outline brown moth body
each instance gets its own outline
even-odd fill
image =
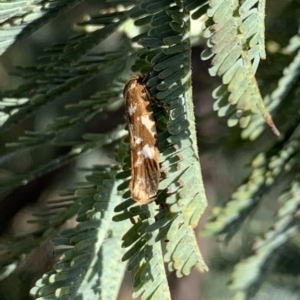
[[[157,133],[151,105],[151,96],[146,86],[145,76],[140,75],[136,75],[125,85],[124,92],[125,102],[131,150],[131,174],[130,189],[132,198],[140,204],[146,204],[154,200],[157,194],[160,177],[160,173],[159,158],[160,154],[157,145]]]

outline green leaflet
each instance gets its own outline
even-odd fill
[[[171,299],[171,298],[164,266],[162,247],[161,243],[155,241],[156,234],[149,234],[147,243],[138,255],[143,257],[139,262],[140,267],[136,273],[134,279],[134,288],[135,288],[133,296],[135,298],[141,295],[141,299]],[[154,204],[149,207],[151,217],[146,221],[149,227],[155,221],[154,216],[155,215]]]
[[[124,252],[121,247],[121,238],[130,223],[118,223],[112,222],[112,217],[114,208],[121,199],[117,194],[117,183],[114,178],[116,171],[107,169],[94,170],[93,175],[102,176],[102,183],[98,186],[98,190],[92,189],[86,189],[78,193],[83,195],[84,208],[77,218],[78,224],[76,227],[62,231],[59,237],[54,239],[54,243],[60,246],[64,245],[67,246],[65,251],[59,251],[61,259],[54,265],[54,270],[46,274],[37,282],[35,287],[31,291],[32,295],[38,296],[38,299],[48,299],[49,296],[70,299],[116,299],[126,266],[127,265],[121,262],[121,257]],[[106,207],[99,210],[95,209],[97,201],[104,202],[104,198],[106,203]],[[93,196],[99,194],[106,195],[106,198]],[[111,279],[107,283],[107,278]]]
[[[8,1],[0,3],[1,18],[0,35],[1,44],[0,49],[0,54],[6,51],[6,49],[16,41],[21,39],[27,36],[40,27],[64,12],[73,6],[80,2],[80,0],[70,0],[72,1],[59,0],[51,1],[51,5],[46,1],[26,1]],[[35,26],[31,26],[34,22]]]
[[[226,240],[229,241],[231,237],[235,234],[245,220],[245,217],[256,208],[263,194],[270,190],[292,167],[296,162],[295,155],[299,150],[299,138],[295,139],[292,139],[283,145],[279,143],[272,148],[266,153],[261,153],[254,158],[251,164],[253,169],[252,173],[238,189],[232,194],[231,198],[224,207],[216,207],[213,212],[213,215],[210,221],[206,223],[205,228],[202,233],[203,236],[207,236],[217,234],[226,233]]]
[[[114,130],[108,134],[88,135],[85,136],[87,140],[93,140],[90,142],[75,142],[75,144],[67,154],[63,155],[38,166],[34,170],[30,170],[26,173],[21,175],[16,175],[9,178],[1,182],[0,189],[2,192],[6,192],[12,189],[25,184],[32,180],[64,165],[68,164],[80,155],[91,150],[96,146],[100,146],[108,144],[123,137],[125,133],[122,125],[118,127]],[[6,155],[2,156],[2,163],[23,152],[23,151],[27,151],[28,143],[25,148],[22,147],[14,152],[7,156]],[[33,143],[35,147],[37,142],[36,138]]]
[[[269,270],[273,263],[276,259],[279,248],[285,244],[289,239],[297,233],[297,229],[296,222],[297,222],[293,216],[298,213],[299,207],[299,181],[294,181],[288,190],[280,196],[279,201],[282,205],[277,213],[278,219],[276,223],[264,234],[264,238],[256,238],[253,248],[253,254],[235,265],[232,277],[232,281],[229,288],[237,292],[236,297],[240,297],[253,296],[260,286],[262,282],[261,279]]]
[[[292,100],[294,102],[294,98],[298,98],[294,94],[298,90],[299,66],[300,61],[299,40],[299,34],[298,34],[291,38],[290,42],[286,49],[289,52],[286,54],[290,55],[290,51],[294,52],[294,51],[298,50],[296,55],[291,62],[283,71],[282,77],[278,81],[277,87],[270,95],[266,95],[264,101],[267,107],[271,112],[278,110],[281,103],[285,103]],[[260,136],[264,129],[264,124],[261,119],[256,116],[253,116],[253,120],[249,126],[242,131],[242,138],[253,140]]]
[[[171,271],[176,270],[176,275],[179,277],[190,274],[193,267],[197,267],[200,272],[209,271],[206,265],[203,260],[199,251],[194,233],[191,227],[185,225],[184,221],[179,214],[172,224],[168,230],[167,237],[169,241],[166,245],[166,250],[165,259],[168,263],[169,270]]]
[[[222,88],[227,94],[218,95],[216,91],[213,94],[215,101],[214,109],[218,111],[218,116],[228,116],[228,126],[234,126],[239,124],[241,128],[246,128],[251,124],[252,116],[259,113],[277,136],[281,135],[280,134],[273,121],[262,99],[255,77],[256,70],[260,59],[265,59],[264,31],[265,1],[260,1],[246,0],[241,5],[236,1],[227,0],[223,1],[209,1],[210,8],[207,11],[208,18],[204,32],[204,36],[209,39],[207,43],[208,49],[203,52],[202,57],[205,60],[212,57],[212,66],[209,71],[212,77],[217,75],[222,77]]]
[[[24,97],[30,100],[23,105],[11,105],[7,106],[2,110],[1,115],[2,125],[0,130],[5,130],[22,117],[36,111],[40,107],[56,99],[63,94],[91,79],[99,73],[102,68],[106,68],[116,63],[118,65],[127,58],[123,51],[117,51],[106,54],[89,55],[86,59],[82,59],[86,54],[115,31],[122,23],[128,19],[130,12],[125,10],[124,12],[114,13],[107,12],[91,17],[89,21],[79,23],[78,26],[82,26],[84,31],[86,31],[85,26],[98,26],[94,31],[90,32],[81,33],[69,39],[67,43],[63,44],[58,44],[47,50],[47,55],[43,57],[44,62],[47,58],[48,62],[33,67],[19,68],[17,75],[26,78],[26,82],[13,91],[7,91],[1,94],[2,97],[14,99],[23,99]],[[53,8],[59,3],[62,10],[68,6],[60,1],[50,1]],[[53,9],[53,16],[56,16],[56,9]],[[80,1],[73,1],[73,4]]]
[[[29,77],[26,82],[13,91],[5,91],[0,95],[4,98],[4,102],[0,102],[0,106],[2,107],[1,118],[3,121],[1,128],[1,132],[8,129],[12,124],[26,115],[27,117],[32,111],[35,112],[39,108],[55,100],[64,94],[90,80],[98,74],[102,70],[117,64],[124,64],[124,51],[117,51],[112,55],[94,55],[92,59],[83,60],[69,68],[62,66],[57,66],[45,64],[37,67],[19,68],[19,76]],[[81,112],[81,116],[69,117],[66,121],[63,117],[55,120],[46,133],[42,132],[35,138],[49,141],[49,130],[58,131],[64,129],[61,127],[69,128],[82,120],[86,121],[94,114],[103,108],[97,100],[98,93],[92,96],[97,103],[95,107],[92,106],[93,99],[90,99],[90,102],[84,101],[76,106],[81,108],[85,106],[85,110]],[[110,93],[109,98],[115,97],[115,90]],[[24,97],[24,93],[28,98],[27,102],[21,101]],[[28,91],[34,89],[35,93],[30,94]],[[27,139],[30,139],[25,136],[24,146],[26,141],[30,145]],[[7,100],[11,100],[8,106]],[[50,90],[48,86],[52,86]],[[36,141],[36,145],[40,141]],[[106,101],[104,104],[107,105]]]
[[[132,227],[124,236],[123,246],[130,247],[124,255],[123,260],[129,259],[128,269],[137,268],[134,281],[134,297],[140,296],[144,299],[169,299],[164,262],[168,262],[169,270],[175,270],[178,277],[189,275],[192,269],[196,266],[201,272],[208,270],[200,254],[193,229],[197,224],[206,206],[206,200],[203,186],[196,140],[195,124],[191,88],[191,73],[189,35],[189,14],[184,10],[181,2],[168,1],[141,1],[140,10],[133,13],[131,17],[136,19],[134,24],[143,24],[151,19],[149,33],[144,32],[132,39],[148,49],[139,50],[136,62],[132,67],[132,71],[150,68],[147,63],[151,62],[151,70],[146,84],[155,100],[153,104],[155,115],[165,116],[159,120],[166,125],[159,126],[158,141],[161,154],[162,178],[157,199],[158,206],[153,203],[140,207],[130,206],[129,200],[123,205],[119,205],[116,209],[117,214],[113,220],[120,221],[130,218],[134,223]],[[128,182],[119,186],[119,191],[128,190]],[[167,239],[165,256],[162,251],[162,242]],[[184,237],[177,234],[179,230],[183,232]],[[155,111],[155,106],[163,107]],[[123,155],[122,161],[128,161]],[[128,197],[128,192],[124,192],[124,196]],[[129,166],[125,164],[125,171]],[[152,18],[147,17],[152,13]]]
[[[5,271],[0,275],[4,278],[8,276],[13,271],[13,267],[21,260],[23,255],[31,252],[32,250],[51,238],[57,233],[59,228],[68,220],[73,217],[78,211],[81,199],[73,196],[73,192],[59,199],[51,201],[46,209],[40,213],[34,213],[35,219],[27,221],[28,223],[35,224],[40,224],[41,228],[30,233],[19,237],[18,239],[8,245],[6,251],[2,251],[0,262],[1,269]],[[49,224],[49,227],[44,223]]]

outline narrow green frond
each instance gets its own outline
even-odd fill
[[[39,224],[40,228],[39,229],[21,236],[6,246],[6,248],[1,251],[0,262],[0,269],[3,273],[1,275],[2,279],[10,274],[9,270],[13,271],[11,266],[15,265],[27,254],[58,233],[58,231],[64,223],[76,215],[81,204],[81,199],[80,199],[71,193],[57,200],[50,201],[47,208],[34,214],[35,219],[29,220],[28,224]]]
[[[63,230],[59,236],[53,240],[57,246],[61,246],[57,250],[60,255],[60,260],[54,265],[54,270],[46,274],[37,282],[35,287],[31,289],[31,294],[35,296],[39,300],[52,298],[65,299],[116,299],[117,294],[115,290],[111,291],[102,292],[103,288],[106,284],[107,277],[114,278],[109,285],[119,287],[123,278],[123,273],[115,274],[116,270],[124,272],[126,265],[120,262],[121,256],[123,252],[120,247],[120,239],[127,227],[127,223],[123,223],[121,227],[112,222],[112,216],[115,205],[120,201],[116,188],[117,184],[114,179],[116,171],[103,168],[96,168],[89,177],[89,182],[101,182],[97,189],[93,188],[78,190],[76,193],[81,199],[82,204],[78,214],[77,220],[78,224],[75,228]],[[107,265],[107,255],[112,246],[116,246],[115,257],[110,257]]]
[[[290,43],[287,47],[289,54],[291,50],[295,51],[298,50],[298,51],[292,62],[283,70],[283,76],[279,79],[277,88],[273,91],[271,95],[267,95],[264,99],[266,106],[270,112],[274,112],[279,110],[279,105],[287,102],[289,98],[299,97],[296,95],[291,95],[293,92],[298,90],[298,85],[300,73],[300,38],[299,34],[291,39]],[[263,131],[265,127],[263,120],[258,116],[254,115],[252,120],[248,127],[243,130],[241,136],[245,139],[255,140]]]
[[[167,261],[171,269],[177,270],[177,276],[188,275],[193,266],[198,266],[201,271],[207,270],[198,249],[192,228],[196,226],[206,206],[206,199],[203,185],[197,146],[196,141],[195,120],[193,108],[191,82],[191,72],[189,30],[189,14],[176,5],[168,9],[161,11],[151,19],[157,36],[166,46],[160,50],[156,50],[157,54],[151,59],[152,69],[148,82],[152,94],[159,101],[165,104],[167,108],[168,119],[166,131],[159,135],[159,141],[161,152],[162,170],[166,174],[160,185],[160,189],[165,190],[158,197],[158,202],[167,204],[171,213],[177,214],[177,218],[173,218],[166,230],[166,235],[169,241],[169,245],[174,245],[167,251],[172,252],[177,248],[184,257],[178,261],[176,255],[168,255]],[[173,232],[185,227],[186,239],[183,243],[174,236]],[[173,38],[165,39],[164,34],[165,30]],[[141,40],[142,45],[147,37]],[[186,269],[182,268],[186,262]],[[186,250],[192,249],[192,253]],[[196,256],[192,254],[195,250]],[[156,47],[149,44],[149,47]],[[163,20],[164,16],[164,22],[157,20]]]
[[[126,171],[130,168],[128,155],[123,149],[121,158],[123,165],[122,177],[125,182],[118,187],[120,191],[126,190],[123,196],[128,200],[116,207],[115,222],[134,218],[135,224],[124,236],[123,247],[130,247],[122,259],[129,260],[128,266],[129,270],[137,268],[134,285],[135,289],[134,297],[142,295],[142,299],[170,299],[166,287],[165,272],[163,266],[163,261],[168,263],[170,271],[176,270],[177,277],[190,274],[194,266],[205,272],[207,268],[202,258],[198,247],[193,229],[197,224],[206,206],[206,199],[201,174],[197,144],[191,86],[191,73],[189,29],[189,14],[184,10],[182,1],[167,0],[163,2],[143,1],[140,6],[140,10],[136,11],[131,15],[137,25],[150,23],[150,29],[147,34],[143,33],[133,39],[146,48],[138,52],[138,58],[131,69],[149,73],[147,85],[154,99],[154,112],[159,133],[158,138],[159,148],[161,153],[162,177],[159,187],[159,193],[156,201],[159,207],[152,202],[145,207],[134,206],[128,190],[130,173]],[[161,247],[161,241],[166,238],[166,252],[163,259]],[[176,235],[179,231],[184,233],[184,237]],[[163,111],[155,105],[163,105]],[[155,209],[160,211],[155,216]]]
[[[126,133],[123,124],[115,129],[108,133],[102,134],[88,134],[84,137],[89,141],[81,142],[76,141],[73,146],[71,150],[66,154],[58,157],[38,166],[36,169],[28,171],[28,172],[20,175],[15,174],[7,179],[1,181],[0,188],[0,192],[6,192],[16,187],[24,185],[33,180],[51,171],[61,167],[69,163],[79,156],[90,151],[96,147],[103,146],[111,143],[123,137]],[[6,156],[4,156],[1,162],[5,162]],[[62,146],[67,144],[66,143],[62,143]]]
[[[279,248],[286,243],[289,238],[297,233],[297,216],[299,212],[299,207],[300,203],[299,192],[300,186],[298,181],[294,181],[291,185],[290,190],[282,195],[279,200],[282,204],[282,205],[277,214],[279,219],[272,227],[269,231],[265,233],[263,239],[257,239],[252,250],[256,253],[237,264],[234,268],[232,277],[232,281],[229,287],[231,289],[237,291],[236,297],[243,297],[243,299],[247,299],[255,294],[262,283],[273,262],[276,260]]]
[[[236,126],[239,122],[240,128],[246,128],[250,123],[253,114],[260,113],[276,135],[280,134],[266,108],[260,93],[255,76],[256,70],[260,60],[265,58],[264,32],[265,0],[247,0],[240,4],[236,1],[226,0],[216,0],[209,3],[210,7],[207,11],[208,20],[206,22],[205,37],[209,39],[207,44],[208,48],[202,53],[202,59],[207,59],[212,58],[213,67],[209,71],[212,76],[221,76],[223,84],[213,91],[213,96],[215,100],[214,107],[220,117],[224,116],[228,116],[228,126]]]
[[[200,252],[194,232],[190,226],[187,226],[182,217],[182,215],[178,214],[171,224],[167,232],[166,237],[168,241],[166,245],[166,249],[165,260],[168,264],[169,271],[173,271],[176,270],[177,277],[185,276],[190,274],[193,268],[195,267],[201,272],[208,271],[208,268],[205,263]]]
[[[119,26],[123,24],[129,17],[131,10],[126,8],[123,10],[118,10],[116,7],[112,13],[111,10],[101,10],[100,13],[89,17],[89,19],[78,23],[77,24],[78,29],[83,32],[72,37],[64,44],[55,45],[51,48],[47,49],[46,55],[43,57],[52,61],[54,65],[67,64],[74,63],[85,55],[109,36],[117,30]],[[128,41],[125,38],[122,42],[123,46],[125,44],[129,45]]]
[[[188,13],[185,19],[185,13],[179,10],[181,9],[175,5],[168,9],[156,12],[151,20],[152,28],[150,34],[166,46],[157,49],[157,42],[153,42],[153,37],[145,37],[140,40],[141,45],[147,44],[149,48],[154,48],[155,52],[150,52],[146,60],[151,60],[152,70],[147,84],[152,94],[157,100],[165,105],[168,116],[167,126],[167,130],[159,134],[159,141],[162,159],[162,169],[166,173],[167,179],[163,180],[160,187],[165,190],[169,185],[177,180],[177,189],[181,189],[182,195],[175,201],[170,199],[166,201],[170,206],[171,212],[181,212],[185,214],[186,222],[195,227],[206,205],[206,200],[203,185],[196,142],[195,122],[193,109],[190,73],[190,48],[188,32],[189,32],[189,23],[182,20],[188,20]],[[170,177],[175,170],[170,167],[170,161],[178,160],[176,167],[179,172],[174,174],[172,180]],[[168,33],[173,39],[168,39],[163,36]],[[191,180],[197,177],[197,181]],[[148,10],[154,9],[152,6]],[[175,192],[170,189],[170,193]],[[195,194],[190,192],[195,190]]]
[[[93,95],[87,100],[83,100],[71,105],[66,105],[67,110],[72,110],[72,113],[64,116],[57,117],[43,130],[33,132],[27,131],[24,136],[20,136],[18,141],[5,145],[9,147],[20,149],[20,151],[15,151],[16,155],[22,153],[22,149],[28,151],[38,147],[44,146],[48,144],[52,145],[63,144],[61,136],[78,124],[88,121],[98,113],[107,110],[117,109],[123,103],[123,99],[121,99],[121,89],[119,84],[115,84],[108,88],[104,91],[98,92]],[[9,158],[13,158],[12,154]]]
[[[19,68],[20,75],[24,77],[29,76],[26,82],[13,91],[6,91],[1,94],[2,102],[0,102],[1,112],[1,121],[3,122],[0,131],[2,132],[8,129],[10,125],[18,121],[25,116],[27,117],[32,113],[36,113],[37,109],[55,100],[70,90],[74,89],[96,76],[99,72],[112,66],[119,66],[125,65],[126,59],[126,51],[115,51],[117,52],[98,55],[93,55],[92,59],[86,59],[75,65],[69,67],[59,66],[40,65],[39,67],[35,67]]]
[[[16,41],[21,39],[39,29],[44,24],[55,18],[81,1],[82,0],[50,0],[44,1],[40,0],[36,1],[12,0],[14,1],[1,1],[0,6],[1,15],[0,36],[0,55],[11,45]]]
[[[132,268],[133,261],[135,263],[139,262],[139,266],[134,278],[134,284],[133,282],[134,289],[133,298],[141,297],[142,300],[151,299],[171,299],[171,297],[168,285],[167,276],[164,265],[163,252],[161,243],[156,241],[157,232],[155,233],[148,233],[146,231],[136,243],[138,243],[144,239],[146,240],[146,244],[129,260],[130,268]],[[154,205],[149,205],[149,216],[146,220],[142,222],[139,232],[142,233],[141,227],[146,228],[155,222],[155,215],[157,207]]]
[[[251,164],[253,170],[251,174],[243,184],[233,193],[231,198],[224,207],[215,207],[210,221],[206,223],[205,228],[202,233],[203,236],[217,235],[218,234],[226,233],[226,240],[228,241],[237,231],[245,220],[257,206],[262,196],[266,193],[277,183],[279,179],[283,178],[291,169],[297,161],[296,156],[298,153],[300,148],[299,138],[294,138],[284,144],[278,143],[267,152],[258,154],[253,160]]]
[[[113,236],[104,241],[101,248],[100,254],[98,258],[101,262],[100,269],[101,267],[101,277],[100,281],[101,285],[99,300],[112,300],[117,299],[120,291],[120,287],[123,280],[124,275],[126,271],[126,263],[120,263],[120,259],[124,253],[124,249],[121,248],[121,239],[124,232],[124,225],[121,223],[115,224],[112,232]]]

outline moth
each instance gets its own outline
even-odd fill
[[[123,93],[125,100],[125,106],[130,140],[131,156],[131,174],[130,189],[132,198],[141,205],[146,204],[156,199],[160,177],[160,167],[159,163],[160,153],[157,144],[157,132],[151,104],[152,97],[146,85],[146,76],[140,75],[134,75],[131,79],[125,86]]]

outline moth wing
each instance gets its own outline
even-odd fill
[[[126,104],[126,110],[130,140],[131,150],[131,178],[130,187],[132,198],[142,205],[148,203],[154,199],[157,193],[160,176],[159,157],[159,151],[157,147],[157,134],[150,101],[150,95],[145,84],[140,77],[135,77],[125,85],[124,93]]]
[[[130,187],[133,199],[134,199],[141,204],[145,204],[150,202],[154,200],[157,193],[159,183],[160,175],[159,164],[153,159],[145,158],[143,164],[144,165],[133,166],[132,171],[132,178],[130,183]]]

